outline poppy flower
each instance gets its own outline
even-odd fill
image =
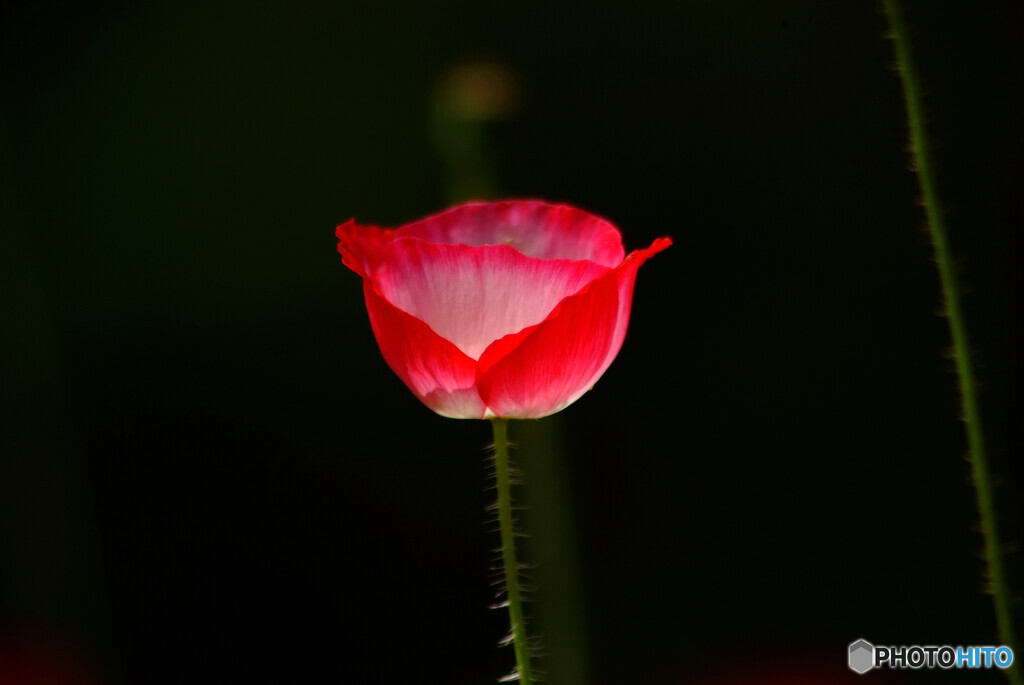
[[[455,418],[539,418],[562,410],[590,389],[615,358],[625,337],[637,269],[650,257],[672,244],[669,238],[656,239],[650,247],[625,255],[619,231],[608,222],[576,208],[533,200],[465,204],[394,230],[358,225],[352,219],[336,229],[344,264],[363,278],[364,292],[371,325],[386,362],[424,404],[439,414]]]

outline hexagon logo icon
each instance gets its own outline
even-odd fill
[[[848,665],[850,669],[859,674],[863,674],[870,670],[874,667],[874,645],[863,639],[859,639],[848,646]]]

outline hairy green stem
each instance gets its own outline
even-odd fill
[[[497,486],[497,503],[501,540],[501,550],[505,580],[506,596],[511,629],[511,636],[517,664],[516,674],[520,685],[531,685],[533,681],[527,640],[515,547],[515,534],[510,490],[511,486],[508,449],[507,419],[493,418],[491,421],[494,433],[495,467]]]
[[[907,29],[898,0],[883,0],[895,48],[897,64],[901,77],[909,127],[912,161],[918,175],[928,230],[932,241],[939,273],[946,314],[949,324],[968,443],[969,456],[978,505],[991,593],[993,597],[999,638],[1003,644],[1014,648],[1010,595],[1001,548],[992,477],[985,447],[979,405],[977,384],[971,363],[969,340],[948,235],[935,181],[930,150],[926,134],[917,69],[909,45]],[[1012,685],[1020,685],[1020,669],[1015,665],[1007,671]]]

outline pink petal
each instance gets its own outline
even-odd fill
[[[364,280],[364,292],[371,325],[382,353],[387,363],[417,397],[438,414],[454,418],[484,418],[485,407],[475,386],[476,363],[461,352],[451,343],[438,336],[425,323],[395,307],[376,291],[370,280]]]
[[[657,239],[649,248],[633,252],[619,267],[594,281],[582,291],[564,300],[544,322],[498,341],[481,355],[477,382],[480,395],[490,411],[501,417],[538,418],[560,411],[584,394],[606,371],[621,347],[628,324],[633,288],[637,271],[644,261],[669,246],[671,240]]]
[[[546,321],[507,340],[501,341],[481,357],[478,389],[485,403],[496,416],[514,418],[538,418],[558,411],[584,393],[590,387],[586,383],[595,376],[604,360],[615,334],[618,305],[617,279],[612,272],[593,282],[582,292],[563,301]]]
[[[672,243],[665,238],[624,258],[619,232],[609,223],[577,209],[532,200],[466,204],[395,230],[357,226],[352,220],[338,227],[339,250],[346,265],[364,278],[364,291],[375,335],[388,364],[427,406],[444,415],[460,418],[480,418],[485,416],[540,417],[562,409],[583,394],[599,379],[618,353],[627,329],[636,272],[643,262]]]
[[[539,201],[520,200],[485,203],[468,203],[416,222],[405,225],[397,231],[398,237],[417,237],[433,243],[463,244],[472,246],[491,245],[509,245],[525,255],[542,259],[588,260],[612,268],[621,262],[625,253],[618,230],[609,222],[570,206],[555,205]]]
[[[543,321],[560,302],[610,270],[589,261],[541,260],[525,256],[505,245],[489,245],[474,247],[458,244],[432,244],[416,238],[399,238],[387,244],[370,276],[377,289],[391,304],[426,324],[438,335],[453,344],[470,359],[478,359],[485,349],[496,340]]]

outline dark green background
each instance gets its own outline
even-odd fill
[[[693,681],[730,661],[819,659],[845,673],[845,645],[861,636],[880,644],[996,644],[990,600],[982,592],[981,547],[936,276],[908,161],[902,101],[884,18],[875,2],[732,2],[663,3],[417,2],[21,3],[0,14],[0,171],[4,323],[0,473],[0,640],[32,639],[78,653],[108,682],[492,682],[511,665],[511,651],[494,649],[506,621],[490,604],[487,568],[496,539],[483,524],[485,423],[443,420],[422,407],[381,360],[366,318],[358,279],[339,263],[332,229],[346,219],[395,226],[444,208],[452,196],[430,99],[445,70],[471,60],[496,61],[515,73],[522,95],[513,115],[480,128],[500,195],[570,202],[615,221],[631,249],[670,234],[676,245],[641,269],[627,344],[603,379],[561,418],[591,645],[592,682],[663,685]],[[1007,538],[1021,542],[1014,515],[1020,486],[1021,291],[1011,287],[1022,245],[1020,187],[1012,173],[1020,157],[1021,4],[912,2],[906,7],[927,95],[938,174],[964,282]],[[1023,590],[1020,553],[1009,557],[1016,590]],[[983,682],[980,674],[947,674],[949,682]]]

